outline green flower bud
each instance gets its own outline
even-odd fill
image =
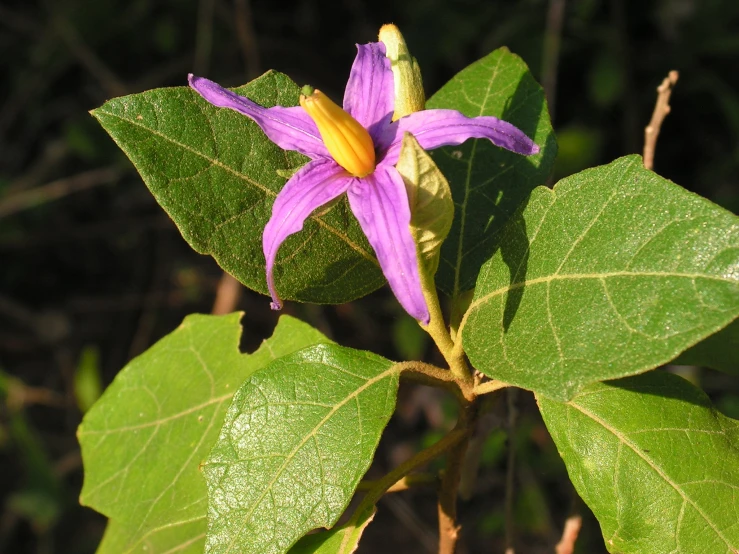
[[[390,59],[394,78],[395,108],[393,121],[410,114],[425,109],[425,96],[420,69],[416,59],[411,56],[403,37],[398,28],[393,24],[386,24],[379,30],[379,39],[386,47],[386,57]]]

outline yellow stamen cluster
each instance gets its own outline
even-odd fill
[[[311,95],[301,95],[300,104],[316,124],[327,149],[336,162],[354,176],[363,177],[373,172],[375,168],[375,154],[373,142],[367,130],[349,114],[318,90],[314,90]]]

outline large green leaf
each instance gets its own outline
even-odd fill
[[[85,469],[85,479],[80,501],[114,519],[114,527],[106,536],[107,552],[153,552],[146,545],[157,544],[172,548],[204,537],[206,528],[207,496],[206,486],[198,467],[216,440],[228,406],[234,393],[246,378],[275,359],[310,345],[328,341],[324,336],[304,323],[286,316],[281,317],[274,334],[252,355],[239,353],[240,313],[222,317],[195,315],[187,317],[180,327],[127,365],[84,418],[78,432]],[[157,551],[168,550],[162,546]]]
[[[376,355],[333,345],[318,345],[277,360],[250,378],[237,392],[229,409],[219,438],[203,467],[209,493],[209,517],[206,553],[274,554],[285,552],[308,530],[334,525],[351,499],[359,481],[369,467],[382,431],[394,410],[398,381],[398,366]]]
[[[566,464],[570,477],[578,492],[597,517],[609,551],[615,553],[729,554],[739,552],[739,494],[739,422],[725,417],[713,408],[705,394],[680,377],[664,372],[650,373],[604,384],[593,384],[566,404],[538,397],[543,417]]]
[[[153,90],[108,101],[92,113],[131,160],[156,199],[174,221],[187,241],[198,252],[212,255],[222,267],[252,289],[266,294],[265,261],[262,252],[262,231],[270,216],[274,198],[286,181],[285,176],[308,159],[296,153],[283,151],[269,141],[255,123],[234,111],[213,107],[187,86]],[[278,290],[283,298],[320,303],[341,303],[360,297],[378,288],[385,282],[373,253],[344,199],[331,208],[310,218],[303,231],[289,238],[279,251],[275,273]],[[256,80],[234,90],[265,106],[297,104],[299,89],[288,77],[276,72],[268,72]]]
[[[455,296],[474,287],[481,266],[498,247],[498,230],[502,228],[518,206],[533,188],[546,182],[556,156],[556,142],[549,117],[543,90],[535,81],[523,60],[505,48],[500,48],[487,56],[465,68],[437,92],[427,103],[427,108],[449,108],[458,110],[468,116],[494,116],[513,123],[535,141],[543,150],[536,156],[521,156],[494,146],[488,140],[470,140],[460,146],[443,148],[432,152],[432,157],[449,181],[456,207],[452,229],[442,248],[437,284],[445,293]]]
[[[725,328],[702,341],[681,354],[678,358],[671,362],[675,364],[702,366],[722,371],[739,376],[739,318]]]
[[[731,213],[643,168],[640,156],[629,156],[562,180],[554,189],[537,188],[500,236],[501,249],[483,266],[472,303],[462,326],[464,345],[474,366],[487,375],[565,401],[587,383],[639,373],[674,359],[680,352],[730,323],[739,313],[739,219]]]

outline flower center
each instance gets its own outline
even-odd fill
[[[315,123],[327,149],[335,161],[352,175],[356,177],[363,177],[373,172],[375,168],[375,154],[373,141],[366,129],[349,114],[318,90],[313,90],[311,94],[300,94],[300,104]]]

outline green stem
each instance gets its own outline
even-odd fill
[[[417,467],[434,459],[453,447],[469,435],[469,430],[465,427],[460,427],[458,422],[458,426],[432,446],[418,453],[375,482],[374,486],[370,489],[354,512],[352,520],[358,517],[376,504],[386,491]]]
[[[450,334],[452,339],[455,343],[460,342],[459,331],[459,327],[462,320],[469,307],[474,295],[474,289],[462,292],[454,296],[451,303],[450,326]]]
[[[473,391],[476,396],[487,394],[491,393],[496,391],[511,386],[499,380],[491,380],[480,384],[474,387]]]

